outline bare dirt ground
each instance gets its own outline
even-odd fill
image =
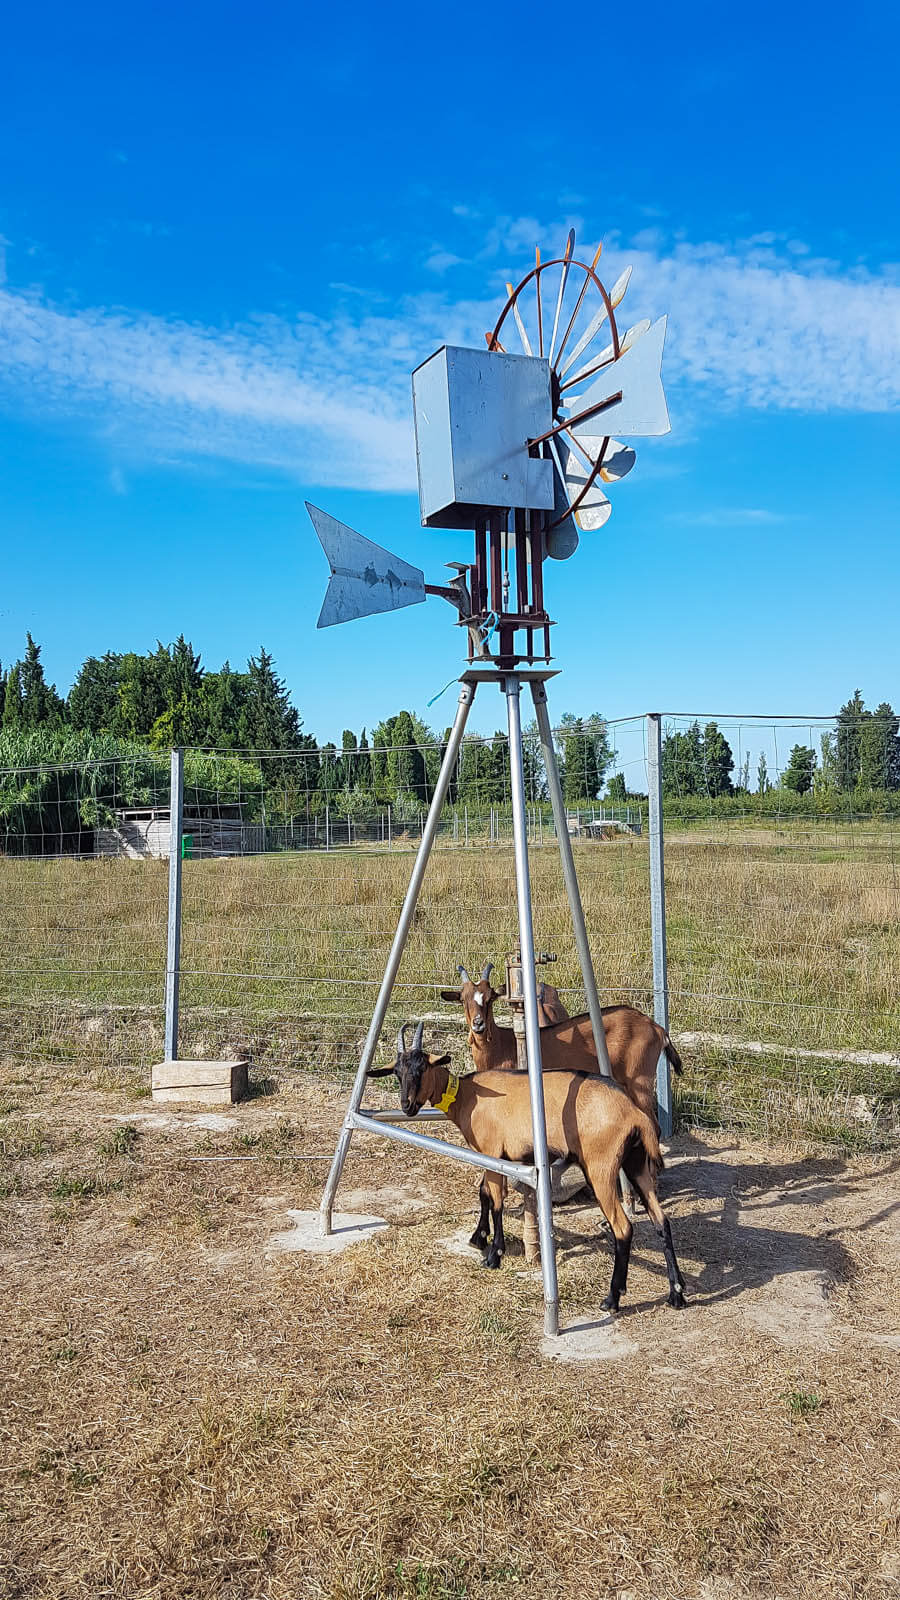
[[[517,1205],[510,1206],[509,1252],[500,1272],[488,1274],[473,1253],[445,1248],[473,1225],[477,1177],[464,1168],[357,1137],[339,1199],[340,1210],[384,1216],[391,1225],[338,1256],[283,1252],[272,1241],[290,1230],[290,1210],[315,1206],[347,1091],[334,1080],[303,1079],[223,1113],[170,1112],[126,1089],[68,1086],[10,1061],[0,1076],[0,1336],[0,1596],[95,1600],[102,1596],[203,1600],[375,1597],[617,1596],[621,1600],[818,1596],[886,1600],[900,1592],[900,1163],[893,1154],[860,1161],[815,1149],[768,1149],[721,1140],[677,1138],[661,1187],[689,1291],[685,1312],[666,1307],[663,1258],[647,1222],[637,1223],[629,1293],[614,1324],[597,1311],[608,1285],[612,1252],[596,1211],[574,1203],[556,1212],[564,1326],[598,1323],[601,1360],[563,1360],[542,1346],[540,1285],[524,1270]]]

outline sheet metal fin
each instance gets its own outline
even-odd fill
[[[317,623],[319,629],[370,615],[399,609],[425,601],[424,573],[356,532],[329,514],[307,502],[306,506],[318,537],[329,562],[331,576]]]
[[[628,436],[661,435],[670,432],[670,423],[661,378],[661,365],[667,318],[663,316],[646,331],[616,360],[604,368],[595,383],[580,395],[579,409],[586,409],[619,390],[623,397],[602,414],[604,425],[608,420],[611,431]],[[597,435],[599,418],[595,416],[571,427],[573,435]]]

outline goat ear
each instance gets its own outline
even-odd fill
[[[461,996],[459,988],[452,989],[450,988],[442,988],[439,992],[440,998],[446,1001],[459,1001]]]
[[[450,1053],[439,1056],[429,1055],[428,1060],[430,1066],[434,1067],[448,1064],[452,1061]]]
[[[367,1078],[382,1078],[394,1075],[394,1066],[389,1067],[378,1069],[371,1069],[366,1073]]]

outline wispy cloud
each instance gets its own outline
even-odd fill
[[[550,228],[534,218],[494,218],[489,226],[457,214],[454,229],[479,231],[477,249],[459,238],[434,246],[426,264],[430,277],[453,265],[475,293],[461,300],[444,283],[401,300],[385,312],[364,294],[341,294],[343,309],[332,318],[261,316],[229,328],[212,327],[115,309],[64,310],[39,293],[0,287],[0,405],[75,418],[109,439],[123,458],[144,451],[169,459],[214,457],[287,471],[309,483],[406,490],[415,480],[409,394],[409,371],[443,341],[480,345],[498,306],[497,284],[528,262],[533,241],[563,238],[560,223]],[[668,309],[670,322],[664,372],[676,403],[680,392],[695,421],[704,403],[771,410],[884,411],[900,404],[900,286],[893,271],[847,270],[802,254],[799,242],[762,234],[732,246],[684,243],[645,230],[630,251],[615,237],[603,253],[604,272],[611,280],[627,259],[635,264],[625,323]],[[727,514],[747,522],[767,520],[769,514],[752,508]]]
[[[784,522],[786,518],[784,514],[764,508],[727,506],[698,512],[681,511],[671,512],[667,521],[684,525],[707,527],[756,527]]]

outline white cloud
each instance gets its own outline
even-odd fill
[[[669,515],[668,521],[695,526],[716,527],[753,527],[780,523],[786,520],[784,514],[764,508],[726,506],[701,512],[674,512]]]
[[[462,264],[462,258],[452,252],[436,248],[426,257],[423,263],[426,269],[438,275],[442,275],[452,267]]]
[[[409,371],[443,341],[480,345],[496,314],[505,276],[528,270],[533,242],[564,239],[564,226],[502,216],[480,230],[477,252],[464,251],[482,297],[462,301],[443,286],[402,299],[386,311],[365,294],[341,295],[345,308],[333,318],[261,316],[234,327],[218,328],[118,310],[62,310],[40,295],[0,287],[0,406],[78,418],[107,439],[122,459],[145,452],[167,459],[215,457],[287,471],[308,483],[406,490],[415,482]],[[900,403],[900,290],[893,267],[874,273],[797,256],[797,242],[762,233],[733,246],[678,243],[645,231],[630,251],[613,235],[603,253],[602,270],[611,281],[627,259],[635,263],[632,284],[619,316],[623,325],[667,309],[671,318],[663,373],[675,400],[690,407],[693,430],[705,404],[775,410],[884,412]],[[456,238],[457,252],[435,244],[429,264],[440,268],[464,248]]]

